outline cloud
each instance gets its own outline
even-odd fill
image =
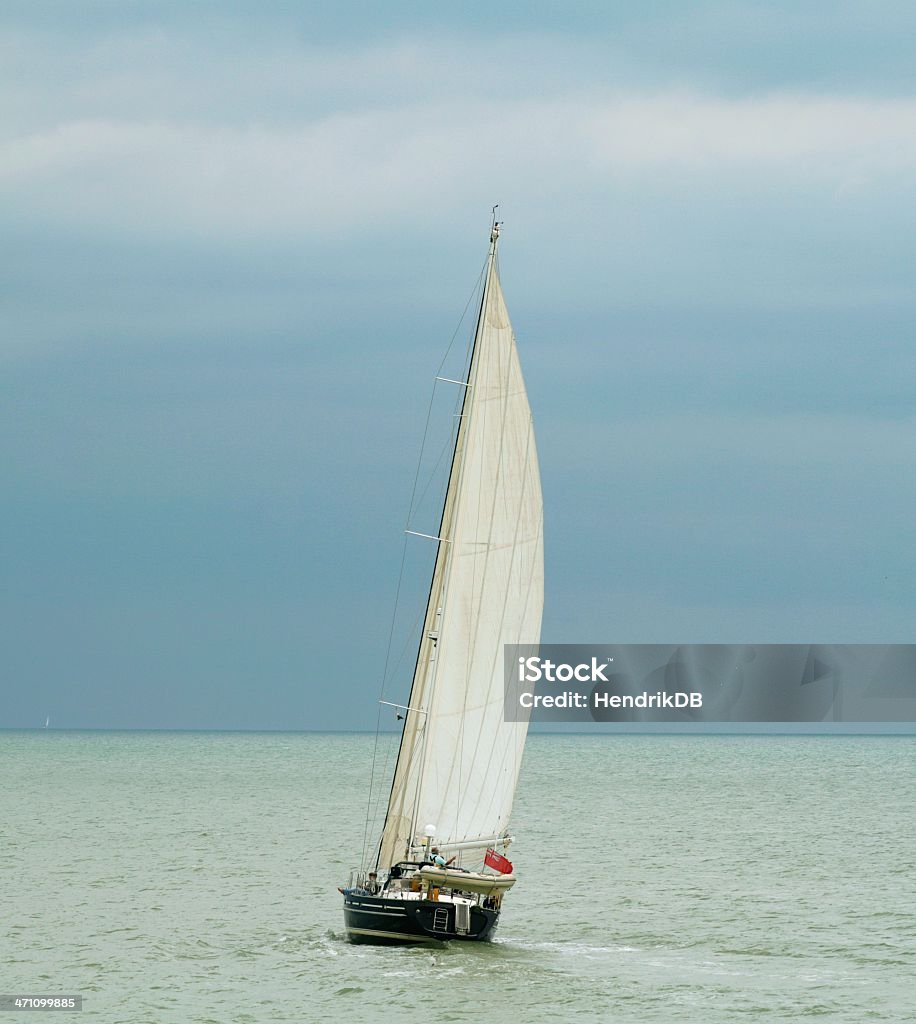
[[[836,196],[886,183],[916,167],[916,100],[774,96],[750,100],[673,93],[660,95],[521,101],[418,102],[398,109],[364,110],[307,118],[296,124],[213,125],[162,119],[79,119],[7,140],[0,147],[0,181],[8,203],[38,219],[139,231],[206,232],[232,235],[265,232],[314,231],[322,233],[426,218],[430,204],[460,205],[497,184],[533,201],[558,194],[601,194],[639,178],[671,187],[686,174],[701,193],[727,184],[770,189],[775,179],[830,189]]]
[[[62,34],[14,29],[0,39],[5,128],[0,129],[0,191],[16,222],[164,237],[198,236],[228,238],[355,234],[393,226],[422,230],[433,209],[439,226],[500,197],[549,223],[565,216],[618,220],[620,207],[676,197],[696,206],[729,192],[760,197],[809,195],[846,205],[905,192],[916,160],[916,97],[778,87],[743,95],[696,72],[677,78],[637,73],[638,61],[619,57],[626,38],[649,29],[636,18],[603,38],[548,33],[403,35],[366,44],[315,45],[277,25],[177,24],[167,22]],[[665,31],[683,35],[674,13]]]

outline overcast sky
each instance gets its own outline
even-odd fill
[[[0,727],[63,727],[364,728],[374,726],[405,517],[432,380],[484,262],[490,206],[500,203],[502,275],[534,409],[545,495],[546,591],[544,638],[552,642],[912,642],[916,591],[916,298],[912,281],[916,259],[916,11],[910,3],[527,3],[514,10],[468,5],[6,1],[0,9],[0,128],[2,661]]]

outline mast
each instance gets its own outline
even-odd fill
[[[449,541],[445,534],[447,514],[454,499],[459,475],[463,438],[466,431],[466,411],[469,407],[468,397],[471,391],[471,382],[495,259],[499,235],[499,226],[494,205],[491,227],[490,244],[487,265],[465,382],[445,496],[437,534],[437,553],[430,581],[423,628],[419,641],[411,688],[407,701],[395,769],[389,794],[389,801],[382,833],[384,837],[392,809],[392,800],[399,767],[405,754],[405,739],[410,731],[422,730],[424,753],[426,734],[423,720],[427,710],[417,703],[422,683],[421,662],[426,645],[431,642],[434,654],[438,641],[437,621],[440,616],[436,582],[441,578],[444,593]],[[383,842],[381,837],[375,868],[379,868]],[[415,831],[417,824],[414,813],[411,826],[411,836]]]
[[[452,550],[450,537],[446,537],[442,532],[451,493],[455,504],[460,500],[463,459],[462,433],[467,431],[469,424],[469,413],[474,403],[469,401],[476,377],[476,360],[480,348],[479,343],[485,318],[492,278],[495,268],[500,225],[496,218],[496,207],[494,205],[487,268],[469,364],[468,377],[464,390],[455,447],[453,455],[439,535],[441,549],[445,544],[443,580],[441,590],[441,605],[435,610],[434,627],[438,627],[444,616],[448,590]],[[416,837],[419,823],[417,817],[419,810],[423,778],[422,771],[417,776],[417,786],[410,832],[410,837]],[[427,704],[431,703],[435,691],[437,658],[432,658],[427,691]],[[425,763],[430,730],[424,727],[420,755],[420,765]],[[440,636],[439,628],[435,628],[434,653]],[[432,598],[435,573],[435,567],[430,592]],[[416,680],[416,675],[411,691],[411,703]],[[427,618],[430,613],[430,601],[427,605]],[[453,479],[455,486],[452,494]]]

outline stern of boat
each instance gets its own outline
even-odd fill
[[[349,942],[356,943],[391,944],[432,944],[450,941],[486,941],[492,937],[499,919],[500,896],[440,888],[425,879],[417,872],[386,881],[379,892],[371,892],[365,883],[342,889],[344,901],[344,921]]]

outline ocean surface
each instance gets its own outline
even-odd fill
[[[350,946],[345,942],[338,886],[359,861],[365,831],[367,786],[374,738],[366,735],[58,732],[0,732],[0,993],[83,995],[82,1018],[110,1022],[456,1022],[717,1022],[818,1020],[856,1023],[913,1021],[916,1010],[916,786],[913,737],[531,736],[514,814],[512,855],[520,881],[507,899],[494,943],[445,945],[438,949]],[[378,771],[391,754],[395,738],[385,737]],[[4,1020],[47,1018],[12,1012]]]

